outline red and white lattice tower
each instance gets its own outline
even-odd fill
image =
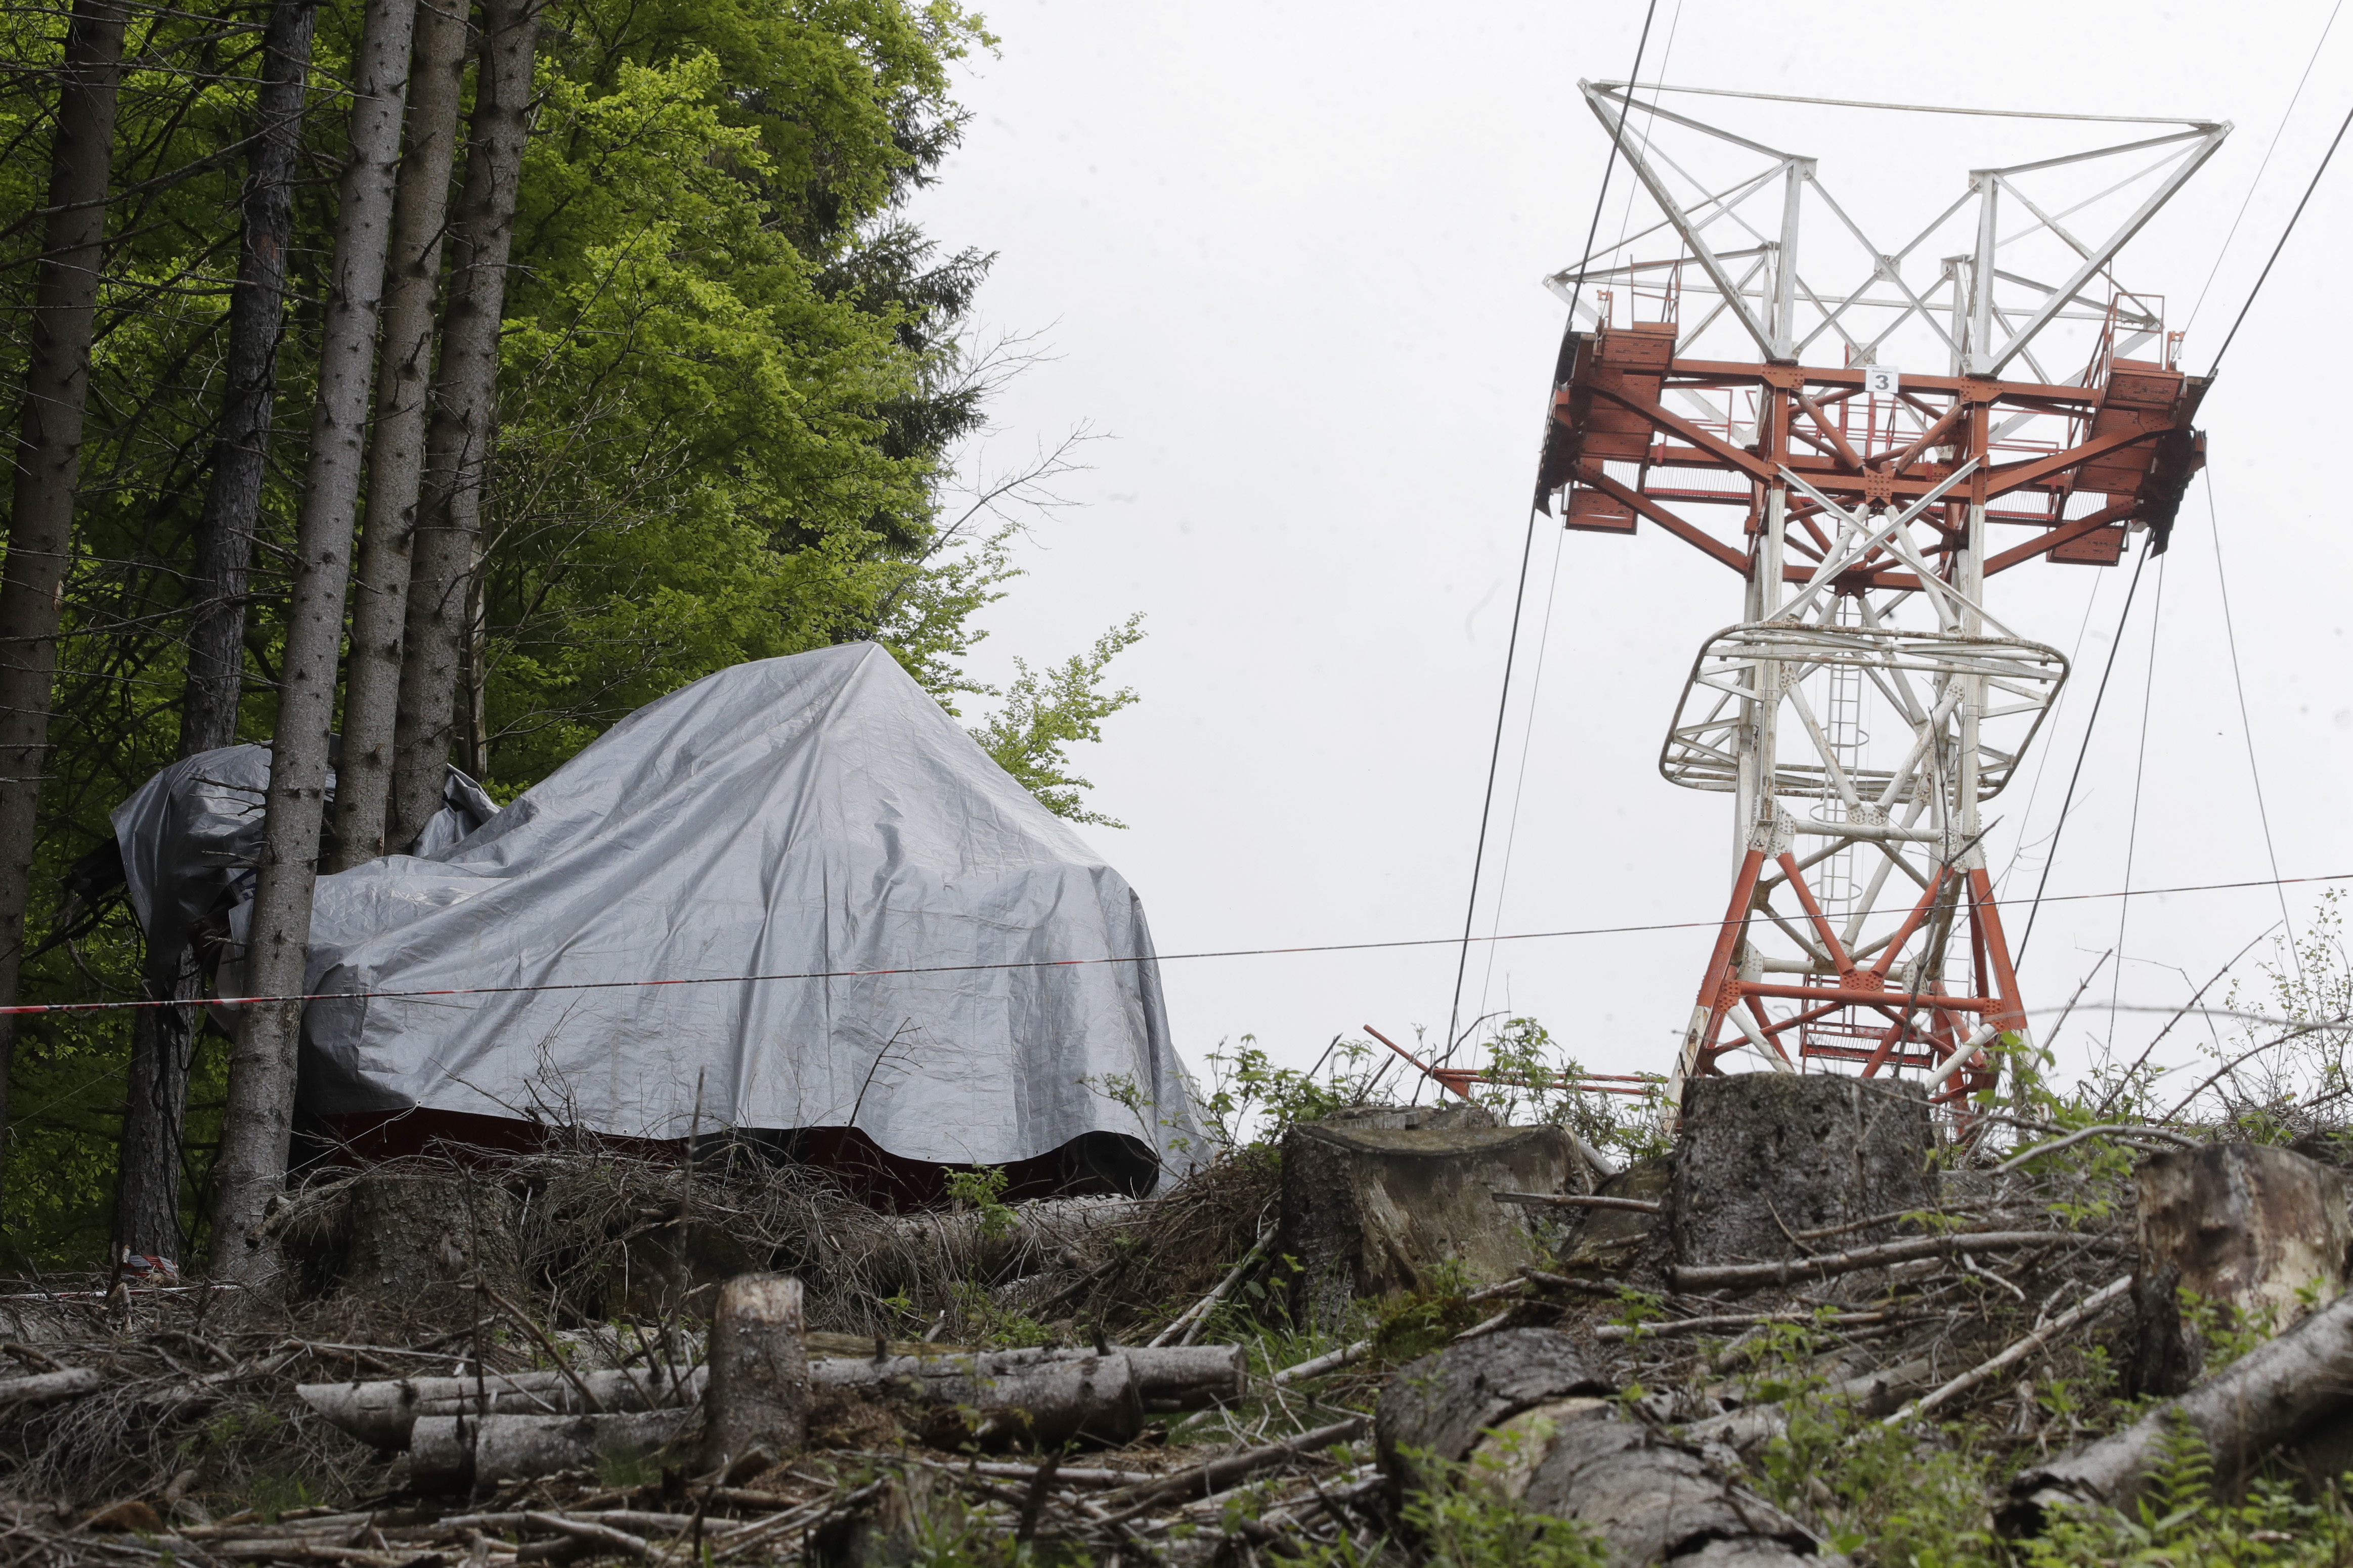
[[[1669,782],[1734,797],[1736,861],[1727,911],[1703,977],[1668,1093],[1746,1050],[1775,1071],[1844,1063],[1868,1076],[1915,1068],[1945,1102],[1995,1082],[2001,1040],[2030,1034],[1981,840],[1985,804],[2011,783],[2068,670],[2066,658],[2001,619],[1989,593],[2000,574],[2038,561],[2114,566],[2134,539],[2160,552],[2204,442],[2191,426],[2205,384],[2180,372],[2161,300],[2117,280],[2116,256],[2220,145],[2231,126],[2195,119],[2082,125],[2084,116],[2015,116],[2075,142],[2007,167],[1974,168],[1941,216],[1893,248],[1865,231],[1870,207],[1834,200],[1811,158],[1671,110],[1691,89],[1579,83],[1651,210],[1628,239],[1548,280],[1577,306],[1560,353],[1536,502],[1568,529],[1630,535],[1652,528],[1715,558],[1746,584],[1737,619],[1701,646],[1659,760]],[[1800,103],[1858,112],[1870,106],[1747,98],[1767,128]],[[1947,119],[1963,138],[1986,120]]]

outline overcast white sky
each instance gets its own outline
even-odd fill
[[[1030,574],[994,614],[983,673],[1067,654],[1139,609],[1151,635],[1114,668],[1144,694],[1081,763],[1124,830],[1089,833],[1142,894],[1164,953],[1448,936],[1461,929],[1535,451],[1565,309],[1538,281],[1579,251],[1609,146],[1574,84],[1627,73],[1642,5],[1198,4],[1176,8],[1012,0],[987,14],[1003,47],[963,73],[969,135],[914,213],[941,241],[999,252],[982,310],[998,327],[1044,330],[1056,355],[1003,397],[992,460],[1002,465],[1084,420],[1110,436],[1019,557]],[[2332,5],[1757,5],[1660,0],[1646,79],[1760,91],[2101,113],[2215,116],[2238,129],[2119,269],[2181,326],[2222,258],[2187,340],[2186,366],[2203,372],[2353,95],[2353,18],[2329,35],[2292,116],[2281,122]],[[1630,539],[1538,530],[1478,929],[1508,932],[1715,920],[1729,883],[1730,802],[1665,784],[1655,762],[1676,695],[1704,638],[1738,616],[1737,579],[1652,529]],[[2353,551],[2328,500],[2348,402],[2327,380],[2348,319],[2329,292],[2353,219],[2353,152],[2325,180],[2205,405],[2214,498],[2253,742],[2281,875],[2352,873],[2353,696],[2344,636]],[[2171,552],[2145,577],[2049,887],[2055,896],[2269,877],[2202,480],[2184,506]],[[1189,1061],[1242,1033],[1302,1067],[1337,1032],[1444,1030],[1456,952],[1431,949],[1180,961],[1164,968],[1174,1029]],[[1713,933],[1687,929],[1474,947],[1465,1005],[1535,1015],[1594,1068],[1665,1069]],[[2073,654],[2078,673],[1988,839],[2010,896],[2031,895],[2123,599],[2131,560],[2114,571],[2042,564],[1996,578],[1992,606],[2021,632]],[[1865,225],[1960,189],[1988,121],[1877,116],[1841,136],[1794,117],[1786,132]],[[2134,899],[2117,984],[2126,1004],[2174,1005],[2282,912],[2260,889]],[[2046,904],[2021,970],[2031,1005],[2057,1007],[2120,934],[2117,900]],[[2107,1033],[2108,970],[2059,1044],[2077,1062]],[[2115,1038],[2136,1050],[2162,1019],[2121,1015]],[[2288,893],[2299,931],[2317,889]]]

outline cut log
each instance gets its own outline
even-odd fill
[[[1928,1104],[1919,1086],[1820,1074],[1768,1073],[1697,1079],[1687,1089],[1665,1219],[1676,1264],[1687,1267],[1789,1256],[1800,1250],[1794,1236],[1936,1205],[1939,1186],[1928,1162],[1932,1140]],[[1894,1236],[1894,1222],[1888,1220],[1851,1231],[1850,1246]]]
[[[1497,1128],[1467,1124],[1382,1128],[1362,1116],[1293,1127],[1284,1136],[1282,1155],[1282,1214],[1277,1252],[1299,1260],[1290,1303],[1294,1321],[1324,1332],[1344,1329],[1356,1300],[1423,1287],[1439,1259],[1458,1263],[1472,1284],[1494,1283],[1524,1272],[1538,1260],[1529,1226],[1515,1208],[1492,1201],[1490,1190],[1556,1192],[1581,1168],[1569,1136],[1556,1127]]]
[[[1581,1399],[1543,1405],[1509,1421],[1472,1452],[1471,1469],[1532,1510],[1582,1523],[1604,1537],[1613,1563],[1805,1564],[1833,1568],[1847,1561],[1834,1552],[1817,1552],[1817,1542],[1802,1526],[1684,1446],[1672,1442],[1613,1401]]]
[[[1247,1357],[1240,1344],[1123,1349],[1119,1352],[1128,1359],[1138,1394],[1147,1413],[1158,1413],[1198,1409],[1240,1399],[1245,1386]]]
[[[386,1451],[409,1447],[415,1422],[427,1416],[588,1414],[570,1377],[551,1371],[470,1377],[433,1377],[401,1380],[298,1385],[297,1394],[323,1418],[359,1439]],[[624,1413],[692,1405],[702,1398],[705,1375],[702,1368],[657,1368],[579,1373],[601,1411]]]
[[[594,1470],[646,1460],[683,1439],[693,1430],[698,1415],[689,1408],[631,1413],[567,1415],[429,1416],[415,1423],[411,1448],[410,1483],[420,1491],[451,1491],[574,1470]]]
[[[2184,1289],[2243,1322],[2284,1330],[2345,1290],[2348,1247],[2353,1247],[2345,1178],[2337,1170],[2284,1149],[2250,1144],[2214,1144],[2151,1157],[2137,1167],[2138,1259],[2133,1284],[2138,1331],[2131,1370],[2132,1392],[2168,1396],[2185,1391],[2201,1373],[2206,1352],[2196,1327],[2183,1317]]]
[[[805,1439],[809,1392],[809,1365],[805,1347],[802,1289],[798,1279],[782,1274],[754,1274],[727,1280],[717,1294],[710,1335],[703,1463],[706,1468],[723,1468],[762,1447],[779,1458],[798,1452]]]
[[[1377,1419],[1379,1459],[1395,1498],[1433,1483],[1415,1468],[1418,1456],[1466,1463],[1468,1479],[1539,1512],[1580,1521],[1605,1537],[1612,1563],[1699,1562],[1782,1563],[1804,1560],[1826,1568],[1844,1560],[1821,1553],[1810,1534],[1682,1444],[1673,1443],[1620,1408],[1609,1383],[1588,1368],[1567,1335],[1550,1330],[1516,1330],[1463,1342],[1398,1371],[1382,1395]]]
[[[2208,1444],[2219,1485],[2236,1487],[2273,1450],[2319,1431],[2341,1413],[2345,1389],[2353,1379],[2353,1296],[2340,1298],[2181,1395],[2154,1406],[2134,1426],[2021,1474],[2012,1484],[2010,1500],[1998,1517],[2004,1531],[2015,1535],[2039,1531],[2051,1509],[2074,1503],[2128,1509],[2153,1470],[2163,1464],[2166,1442],[2182,1420]]]
[[[100,1373],[92,1368],[69,1368],[0,1380],[0,1407],[17,1403],[45,1403],[83,1395],[97,1390],[101,1383]]]
[[[893,1357],[860,1362],[832,1360],[811,1363],[812,1384],[818,1388],[857,1392],[903,1405],[923,1440],[937,1447],[1054,1446],[1072,1439],[1124,1444],[1143,1430],[1144,1412],[1131,1354],[1115,1349],[1110,1352],[1007,1352],[955,1356]],[[1232,1352],[1235,1347],[1202,1347]]]
[[[1391,1375],[1377,1406],[1376,1436],[1379,1459],[1397,1496],[1418,1485],[1409,1453],[1425,1453],[1447,1464],[1466,1458],[1482,1432],[1526,1409],[1553,1399],[1612,1393],[1610,1380],[1592,1369],[1568,1335],[1548,1329],[1507,1330],[1456,1345],[1409,1365]]]
[[[303,1384],[296,1392],[322,1418],[364,1442],[388,1451],[409,1447],[416,1422],[428,1416],[588,1414],[572,1383],[561,1373],[550,1371],[471,1376]],[[1146,1412],[1198,1409],[1240,1399],[1245,1385],[1246,1355],[1240,1345],[1115,1349],[1129,1363],[1131,1379]],[[702,1400],[706,1373],[702,1367],[652,1367],[580,1373],[601,1411],[621,1413],[693,1405]],[[968,1361],[971,1352],[943,1351],[936,1353],[899,1355],[879,1363],[871,1357],[812,1359],[808,1373],[813,1386],[870,1390],[920,1365]],[[987,1359],[992,1366],[1093,1359],[1092,1351],[1062,1349],[1001,1352]]]

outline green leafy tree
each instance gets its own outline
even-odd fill
[[[1005,689],[1003,708],[973,732],[995,761],[1053,811],[1074,821],[1114,827],[1125,826],[1086,807],[1081,792],[1093,786],[1071,770],[1070,746],[1101,741],[1101,721],[1139,700],[1132,688],[1106,689],[1106,668],[1113,658],[1144,637],[1140,613],[1102,635],[1091,649],[1045,670],[1032,670],[1024,659],[1016,658],[1017,678]]]
[[[544,32],[501,342],[501,378],[482,573],[491,784],[501,798],[530,785],[642,703],[730,664],[863,638],[882,643],[944,703],[994,696],[964,670],[984,612],[1018,575],[1007,550],[1063,447],[957,512],[958,452],[985,428],[988,398],[1018,360],[976,347],[969,314],[991,258],[933,241],[902,211],[961,133],[948,72],[993,39],[968,11],[927,0],[580,0],[555,12]],[[67,868],[111,836],[106,814],[175,753],[191,602],[186,564],[216,423],[244,142],[251,125],[263,5],[222,0],[193,9],[137,8],[130,33],[79,500],[23,1001],[128,997],[137,980],[142,939],[121,905],[60,906]],[[5,1226],[19,1254],[46,1261],[88,1261],[104,1235],[128,1029],[121,1015],[55,1015],[20,1029]],[[296,479],[301,472],[334,200],[332,176],[298,184],[290,258],[290,327],[278,362],[278,437],[264,486],[239,734],[266,739],[273,728]],[[1104,688],[1101,646],[1009,692],[1018,774],[1062,809],[1084,810],[1069,749],[1134,697]],[[34,156],[0,162],[0,360],[21,368],[44,171]],[[0,135],[37,145],[63,35],[62,8],[0,16]],[[301,165],[334,167],[360,6],[322,6]],[[200,1045],[191,1100],[189,1194],[201,1184],[218,1113],[219,1040]]]

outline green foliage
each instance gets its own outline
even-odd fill
[[[1321,1120],[1340,1110],[1366,1102],[1381,1073],[1367,1068],[1375,1051],[1371,1043],[1335,1038],[1317,1066],[1305,1071],[1277,1067],[1252,1035],[1243,1035],[1238,1047],[1229,1051],[1223,1042],[1208,1055],[1212,1077],[1206,1091],[1196,1090],[1196,1102],[1220,1147],[1234,1149],[1274,1143],[1291,1125]]]
[[[986,1285],[975,1280],[956,1280],[946,1286],[953,1316],[957,1324],[956,1341],[978,1347],[1025,1348],[1054,1343],[1057,1335],[1053,1328],[1015,1309],[1000,1306]]]
[[[945,1177],[946,1189],[956,1212],[976,1211],[981,1236],[991,1242],[1011,1237],[1018,1221],[1014,1210],[1001,1199],[1009,1183],[1009,1173],[1001,1167],[981,1167],[970,1170],[950,1171]]]
[[[2232,980],[2223,1005],[2228,1010],[2268,1016],[2237,1020],[2227,1034],[2211,1031],[2200,1047],[2226,1072],[2193,1108],[2202,1120],[2221,1123],[2220,1134],[2235,1142],[2288,1143],[2311,1126],[2310,1105],[2341,1104],[2353,1087],[2353,957],[2348,957],[2343,936],[2344,889],[2332,888],[2320,895],[2297,940],[2275,933],[2269,956],[2257,963],[2253,981]]]
[[[1139,700],[1133,689],[1104,689],[1105,670],[1113,658],[1144,636],[1140,613],[1102,635],[1091,649],[1043,671],[1032,671],[1025,661],[1016,658],[1017,677],[1003,693],[1003,708],[973,732],[985,750],[1050,809],[1074,821],[1113,827],[1125,826],[1084,807],[1080,792],[1092,785],[1070,771],[1069,746],[1101,741],[1101,721]]]
[[[2203,1349],[2202,1376],[2218,1373],[2274,1337],[2278,1331],[2277,1304],[2267,1300],[2253,1311],[2206,1297],[2187,1286],[2176,1288],[2182,1321]],[[2317,1280],[2298,1290],[2308,1306],[2316,1297]]]

